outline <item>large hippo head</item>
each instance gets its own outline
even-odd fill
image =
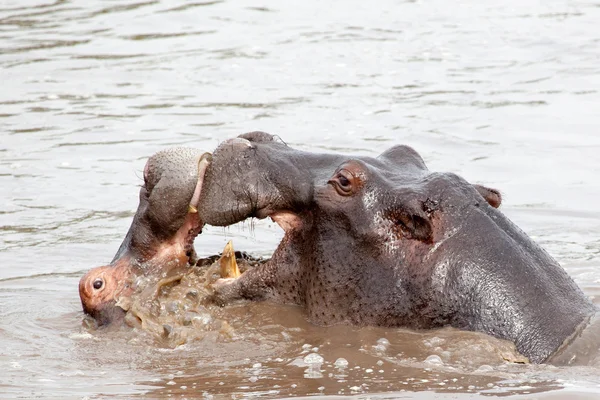
[[[202,229],[203,223],[199,217],[197,210],[204,173],[210,162],[210,154],[187,148],[174,148],[157,153],[148,160],[143,172],[144,184],[140,190],[138,207],[130,228],[115,257],[108,265],[94,268],[81,278],[79,285],[79,292],[84,311],[94,317],[99,324],[107,324],[123,317],[124,311],[116,304],[119,297],[128,295],[133,291],[136,280],[144,276],[157,275],[187,264],[195,258],[193,243],[194,239]]]
[[[502,199],[497,191],[469,183],[456,174],[430,172],[417,152],[408,146],[395,146],[375,158],[330,154],[317,154],[293,149],[271,135],[256,131],[222,143],[213,154],[213,162],[206,172],[204,189],[201,194],[200,215],[204,222],[215,225],[227,225],[252,217],[270,217],[286,231],[270,262],[245,273],[238,279],[218,284],[214,300],[223,303],[239,298],[267,299],[304,306],[310,319],[317,324],[346,323],[395,327],[432,328],[447,326],[482,332],[513,341],[519,350],[533,362],[543,362],[594,313],[594,307],[563,269],[541,248],[496,208]]]

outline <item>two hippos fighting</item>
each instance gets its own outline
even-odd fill
[[[554,259],[497,209],[502,202],[499,191],[470,183],[455,174],[430,172],[417,152],[408,146],[396,145],[375,158],[330,154],[319,154],[293,149],[276,137],[262,132],[252,132],[224,142],[211,154],[187,148],[170,149],[153,155],[145,165],[138,209],[124,241],[110,264],[90,270],[80,281],[79,290],[84,311],[104,325],[119,319],[123,312],[115,300],[136,290],[133,277],[157,274],[162,270],[188,265],[196,260],[193,243],[205,223],[224,227],[251,218],[271,218],[286,232],[271,259],[233,278],[216,281],[210,300],[222,306],[237,299],[262,300],[302,306],[311,322],[322,325],[345,324],[432,329],[446,326],[485,333],[512,342],[531,362],[563,364],[589,362],[589,336],[599,335],[595,306]]]

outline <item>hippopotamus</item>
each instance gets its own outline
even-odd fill
[[[82,277],[79,284],[79,292],[84,311],[95,319],[99,325],[105,325],[122,319],[125,314],[124,308],[117,306],[117,300],[132,293],[138,280],[146,276],[163,275],[176,268],[183,268],[195,262],[194,239],[201,231],[204,224],[198,214],[198,206],[204,174],[211,160],[211,155],[195,149],[185,148],[172,148],[160,152],[150,157],[145,166],[143,174],[144,183],[139,192],[139,205],[127,234],[112,261],[107,265],[95,268]]]
[[[200,219],[210,225],[225,226],[250,218],[271,218],[286,232],[270,260],[235,279],[220,280],[215,286],[213,301],[223,305],[238,299],[263,300],[303,306],[310,321],[320,325],[343,324],[431,329],[449,326],[464,330],[481,332],[513,342],[518,350],[533,363],[551,362],[554,355],[566,346],[587,326],[596,312],[596,308],[558,263],[499,210],[501,196],[497,190],[472,184],[454,173],[430,172],[416,150],[404,145],[396,145],[376,157],[313,153],[292,148],[274,136],[261,132],[252,132],[224,142],[213,153],[212,163],[207,167],[198,207]]]

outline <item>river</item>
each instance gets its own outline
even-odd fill
[[[288,144],[304,150],[374,155],[399,142],[418,149],[431,170],[455,172],[472,182],[500,189],[504,196],[502,211],[552,254],[595,302],[600,302],[600,174],[600,4],[596,1],[562,0],[449,1],[274,1],[90,0],[86,1],[2,0],[0,10],[0,398],[88,399],[107,398],[262,398],[352,396],[359,398],[470,399],[481,395],[539,399],[596,398],[600,395],[600,369],[592,367],[564,367],[507,364],[497,359],[493,343],[485,337],[451,330],[429,332],[341,326],[326,328],[311,325],[299,309],[268,304],[243,304],[230,308],[233,320],[244,324],[235,340],[225,342],[208,339],[172,349],[130,330],[90,331],[83,324],[76,283],[89,268],[111,261],[136,210],[144,162],[154,152],[176,144],[212,150],[224,139],[257,129],[280,135]],[[200,256],[218,253],[230,238],[238,249],[269,256],[283,234],[275,224],[259,221],[226,228],[208,228],[195,242]],[[314,352],[324,358],[319,368],[308,367],[303,359]]]

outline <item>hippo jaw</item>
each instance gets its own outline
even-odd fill
[[[265,299],[304,306],[311,320],[317,324],[350,323],[359,325],[401,326],[420,329],[448,326],[487,333],[514,342],[519,350],[533,362],[544,362],[596,309],[568,275],[548,254],[496,209],[502,200],[498,191],[469,183],[456,175],[429,172],[420,156],[408,146],[396,146],[375,158],[312,153],[295,150],[267,134],[254,132],[224,143],[215,150],[213,162],[206,175],[206,184],[201,195],[200,217],[208,224],[227,225],[252,217],[272,217],[286,232],[269,263],[244,273],[234,283],[217,285],[215,301],[222,304],[238,298]]]
[[[93,317],[100,326],[121,321],[125,311],[118,305],[119,299],[132,294],[140,277],[164,274],[173,269],[186,266],[195,262],[194,240],[201,231],[204,224],[198,214],[199,199],[205,172],[212,158],[209,153],[202,153],[192,149],[176,148],[159,152],[149,159],[144,170],[144,185],[140,188],[139,205],[129,230],[116,255],[109,265],[94,268],[81,278],[79,285],[80,298],[84,312]]]

